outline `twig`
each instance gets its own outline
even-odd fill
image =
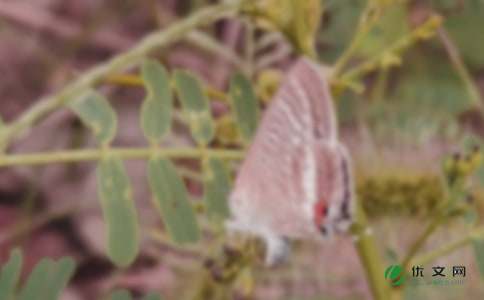
[[[443,19],[437,15],[432,15],[427,21],[407,35],[399,39],[394,43],[382,51],[365,62],[360,64],[341,75],[340,80],[349,81],[377,68],[380,64],[383,58],[387,57],[390,55],[394,55],[406,49],[418,41],[423,39],[430,38],[432,30],[437,30]],[[333,76],[337,75],[337,71]]]
[[[241,70],[244,74],[248,74],[249,71],[243,60],[231,49],[225,46],[210,36],[200,31],[195,30],[187,34],[186,39],[188,42],[213,53],[217,55],[217,57],[221,58],[234,65],[237,69]]]
[[[445,217],[441,216],[438,216],[430,222],[423,232],[411,246],[408,252],[402,261],[401,265],[404,270],[406,270],[410,263],[413,258],[424,245],[427,240],[435,231],[445,220]]]
[[[437,249],[417,257],[412,260],[411,262],[416,265],[423,265],[432,261],[437,258],[447,255],[469,244],[477,238],[484,238],[484,227],[480,227],[473,230],[469,233],[463,237],[447,244]]]
[[[354,36],[349,45],[338,59],[334,65],[332,72],[332,76],[335,77],[339,76],[350,59],[354,54],[360,45],[366,35],[370,30],[374,24],[378,20],[378,16],[372,16],[376,8],[373,3],[369,1],[365,9],[361,15],[357,27],[357,31]]]
[[[86,72],[77,79],[66,86],[56,94],[42,98],[33,106],[16,120],[1,131],[0,138],[0,145],[6,146],[15,138],[19,138],[19,136],[49,114],[97,83],[107,76],[119,73],[137,64],[152,51],[162,46],[165,46],[180,39],[188,32],[198,26],[212,22],[235,12],[238,7],[238,1],[231,1],[231,3],[226,3],[214,5],[201,10],[163,30],[150,34],[129,50],[116,56],[105,63],[99,65]]]
[[[474,82],[473,79],[461,58],[459,51],[455,45],[452,41],[445,28],[441,27],[437,29],[438,36],[444,47],[448,55],[454,69],[465,85],[468,94],[472,102],[477,105],[480,110],[484,112],[484,108],[481,99],[479,91]]]
[[[49,164],[99,160],[107,155],[111,155],[119,157],[123,159],[145,159],[153,156],[157,156],[171,158],[201,158],[204,152],[199,149],[195,148],[186,147],[184,148],[121,148],[99,149],[89,149],[51,152],[27,154],[16,154],[0,156],[0,167],[26,165],[42,165]],[[243,151],[239,150],[213,149],[208,149],[204,151],[210,157],[216,157],[222,159],[243,159]]]

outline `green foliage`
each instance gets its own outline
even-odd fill
[[[0,266],[0,300],[30,300],[34,299],[49,300],[57,300],[73,275],[75,270],[75,263],[73,259],[68,257],[61,258],[57,261],[49,258],[44,258],[36,264],[27,279],[24,285],[21,289],[17,289],[19,279],[22,266],[22,254],[19,249],[15,249],[10,254],[9,260],[2,266]],[[130,292],[126,290],[114,290],[107,299],[114,300],[129,300],[133,299]],[[156,293],[150,293],[141,299],[146,300],[161,300],[162,298]]]
[[[162,300],[162,299],[159,294],[153,293],[151,293],[147,295],[142,299],[145,300]]]
[[[387,8],[382,16],[378,21],[371,29],[365,37],[359,50],[360,54],[367,57],[372,56],[380,52],[387,47],[410,33],[410,29],[407,20],[407,8],[405,4],[401,3],[396,3]]]
[[[314,56],[315,52],[314,47],[314,38],[319,26],[322,13],[322,5],[321,0],[307,0],[303,1],[297,0],[247,0],[243,2],[241,11],[253,17],[257,17],[261,24],[265,25],[270,28],[275,29],[281,32],[286,36],[293,46],[298,54],[309,56]]]
[[[125,267],[132,263],[138,253],[138,227],[136,209],[132,197],[132,193],[129,181],[124,169],[123,163],[119,158],[113,157],[107,157],[100,161],[97,169],[98,193],[100,199],[104,217],[106,224],[107,240],[107,252],[109,257],[116,265]]]
[[[230,96],[232,108],[233,108],[238,128],[243,138],[246,142],[250,142],[257,128],[259,116],[259,108],[257,99],[253,90],[251,82],[246,77],[239,73],[233,75],[230,82]]]
[[[7,262],[1,269],[0,278],[0,299],[11,300],[13,296],[20,277],[21,268],[22,264],[22,255],[19,249],[14,249],[10,254],[9,260]]]
[[[75,262],[70,258],[64,257],[57,261],[47,258],[42,259],[34,268],[32,272],[29,276],[24,286],[19,293],[17,297],[18,300],[26,300],[37,299],[54,300],[58,299],[60,293],[65,287],[72,276],[75,268]]]
[[[484,57],[482,54],[484,47],[484,31],[482,30],[483,26],[484,12],[484,2],[481,0],[472,0],[462,1],[462,9],[459,8],[459,4],[454,2],[455,12],[451,13],[445,22],[445,27],[456,44],[465,61],[475,69],[480,68],[484,66]]]
[[[73,101],[69,104],[70,108],[76,113],[83,122],[87,126],[93,131],[99,143],[103,145],[107,145],[115,138],[117,127],[117,119],[115,113],[106,99],[106,98],[99,93],[91,90],[83,95],[83,96]]]
[[[227,168],[221,160],[213,158],[209,158],[206,162],[206,171],[204,185],[204,196],[208,215],[213,218],[218,220],[227,218],[229,215],[229,209],[227,203],[228,196],[230,191],[230,177]]]
[[[327,18],[327,23],[323,23],[319,38],[321,42],[325,45],[327,49],[321,53],[323,60],[333,63],[341,54],[349,44],[354,34],[357,27],[359,17],[365,6],[365,1],[339,0],[328,0],[326,3],[325,13],[331,17]]]
[[[120,289],[121,290],[117,290],[113,291],[109,297],[109,300],[132,300],[133,298],[131,294],[128,290]],[[157,294],[155,293],[151,293],[142,298],[142,300],[159,300],[163,299]]]
[[[110,297],[110,300],[132,300],[132,297],[130,292],[126,290],[117,290],[113,292]]]
[[[147,95],[143,103],[141,111],[141,126],[146,137],[152,144],[156,144],[170,131],[172,108],[172,96],[169,78],[166,69],[158,62],[151,60],[146,60],[142,66],[142,77],[147,91]]]
[[[200,80],[189,72],[182,70],[176,70],[173,75],[177,92],[183,107],[185,116],[188,121],[192,135],[199,145],[207,145],[213,138],[215,131],[210,108],[209,101],[203,90]]]
[[[356,190],[359,198],[367,215],[372,217],[385,216],[430,216],[444,198],[444,192],[441,185],[441,178],[427,174],[420,175],[414,174],[407,176],[388,175],[382,174],[381,175],[368,177],[358,182]]]
[[[366,115],[377,136],[387,138],[389,137],[403,139],[408,142],[425,142],[429,137],[439,134],[446,135],[451,134],[455,131],[457,116],[464,111],[473,107],[473,103],[467,92],[463,82],[443,56],[422,52],[412,51],[405,60],[413,63],[403,65],[400,76],[396,82],[394,90],[382,97],[386,100],[376,99],[369,107]]]
[[[475,239],[473,242],[473,248],[477,265],[477,267],[482,277],[484,278],[484,239]]]
[[[169,233],[172,239],[176,242],[181,244],[188,243],[192,243],[198,241],[200,235],[194,211],[189,201],[187,190],[182,180],[178,175],[174,166],[169,160],[157,158],[151,158],[148,164],[148,176],[149,184],[154,195],[155,203],[159,210]]]

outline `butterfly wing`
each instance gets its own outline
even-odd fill
[[[244,220],[247,231],[258,231],[253,228],[262,225],[274,228],[273,224],[280,224],[277,229],[288,228],[282,231],[307,232],[314,228],[295,228],[299,226],[306,226],[308,222],[298,222],[309,218],[307,209],[302,209],[301,204],[310,197],[314,197],[314,185],[316,173],[314,159],[307,145],[316,141],[335,141],[337,136],[334,111],[327,81],[323,77],[317,65],[305,58],[301,58],[290,69],[274,98],[265,113],[252,144],[238,174],[234,189],[229,200],[234,219]],[[300,182],[306,182],[310,186],[303,186]]]
[[[333,105],[329,90],[328,81],[324,78],[318,65],[305,58],[300,58],[290,69],[265,114],[258,131],[258,136],[254,139],[254,144],[258,144],[258,140],[268,138],[274,141],[279,141],[278,144],[288,143],[289,145],[299,144],[316,139],[319,140],[335,140],[337,137],[337,129]]]

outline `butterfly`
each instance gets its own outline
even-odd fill
[[[230,218],[226,224],[228,230],[257,235],[265,241],[266,248],[265,261],[267,265],[273,265],[285,259],[289,253],[289,239],[320,239],[346,231],[351,223],[354,212],[352,181],[349,156],[345,146],[338,141],[336,118],[328,83],[318,64],[302,56],[290,68],[264,114],[259,127],[238,172],[233,189],[229,196]]]

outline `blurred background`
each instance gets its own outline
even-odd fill
[[[389,1],[383,14],[362,40],[348,64],[347,69],[366,61],[407,36],[432,16],[440,15],[444,24],[432,37],[412,42],[393,62],[365,73],[348,87],[335,86],[335,101],[338,111],[342,142],[348,146],[354,161],[357,194],[370,218],[381,252],[388,264],[401,257],[429,219],[444,194],[441,167],[445,158],[465,148],[469,140],[482,140],[484,133],[483,105],[484,79],[484,0],[424,0],[418,1]],[[167,244],[160,235],[164,227],[152,208],[143,161],[127,161],[126,166],[131,179],[143,233],[140,256],[128,270],[118,270],[105,258],[103,224],[96,194],[95,163],[58,164],[36,167],[1,168],[0,173],[0,263],[4,262],[13,246],[21,246],[25,256],[25,275],[41,257],[73,256],[78,264],[73,280],[62,296],[66,300],[95,299],[115,287],[127,288],[137,295],[159,290],[166,299],[192,299],[206,273],[199,249],[210,246],[210,235],[195,248],[178,248]],[[216,1],[204,0],[133,0],[113,1],[75,0],[0,0],[0,114],[5,123],[12,121],[44,95],[53,93],[94,65],[130,48],[149,32],[163,28]],[[298,54],[285,37],[250,18],[227,18],[153,54],[169,69],[188,68],[216,90],[226,92],[231,74],[244,67],[249,72],[262,107],[268,102],[284,72]],[[371,299],[364,273],[350,237],[338,237],[329,243],[296,242],[293,256],[288,264],[271,270],[257,264],[249,277],[236,283],[234,299],[343,299]],[[315,37],[316,55],[329,70],[351,43],[367,1],[353,0],[322,0],[323,14]],[[95,146],[92,136],[69,111],[58,110],[9,149],[13,153],[26,153]],[[107,94],[119,117],[119,131],[113,146],[145,146],[146,142],[139,126],[140,105],[145,95],[143,87],[132,81],[113,78],[102,83],[99,90]],[[429,278],[432,266],[467,266],[463,285],[408,287],[409,299],[484,299],[484,282],[479,274],[472,247],[466,247],[427,265]],[[454,220],[437,231],[423,249],[430,250],[463,235],[472,224],[480,224],[484,210],[482,175],[468,183],[473,201],[473,215]],[[223,116],[229,108],[222,102],[212,101],[212,108],[218,127],[216,145],[232,147],[233,135],[223,122]],[[191,145],[191,139],[184,129],[176,127],[165,145]],[[206,46],[207,36],[240,58],[229,59]],[[203,192],[200,184],[186,179],[187,186],[195,199]],[[176,162],[197,170],[198,165],[189,161]]]

